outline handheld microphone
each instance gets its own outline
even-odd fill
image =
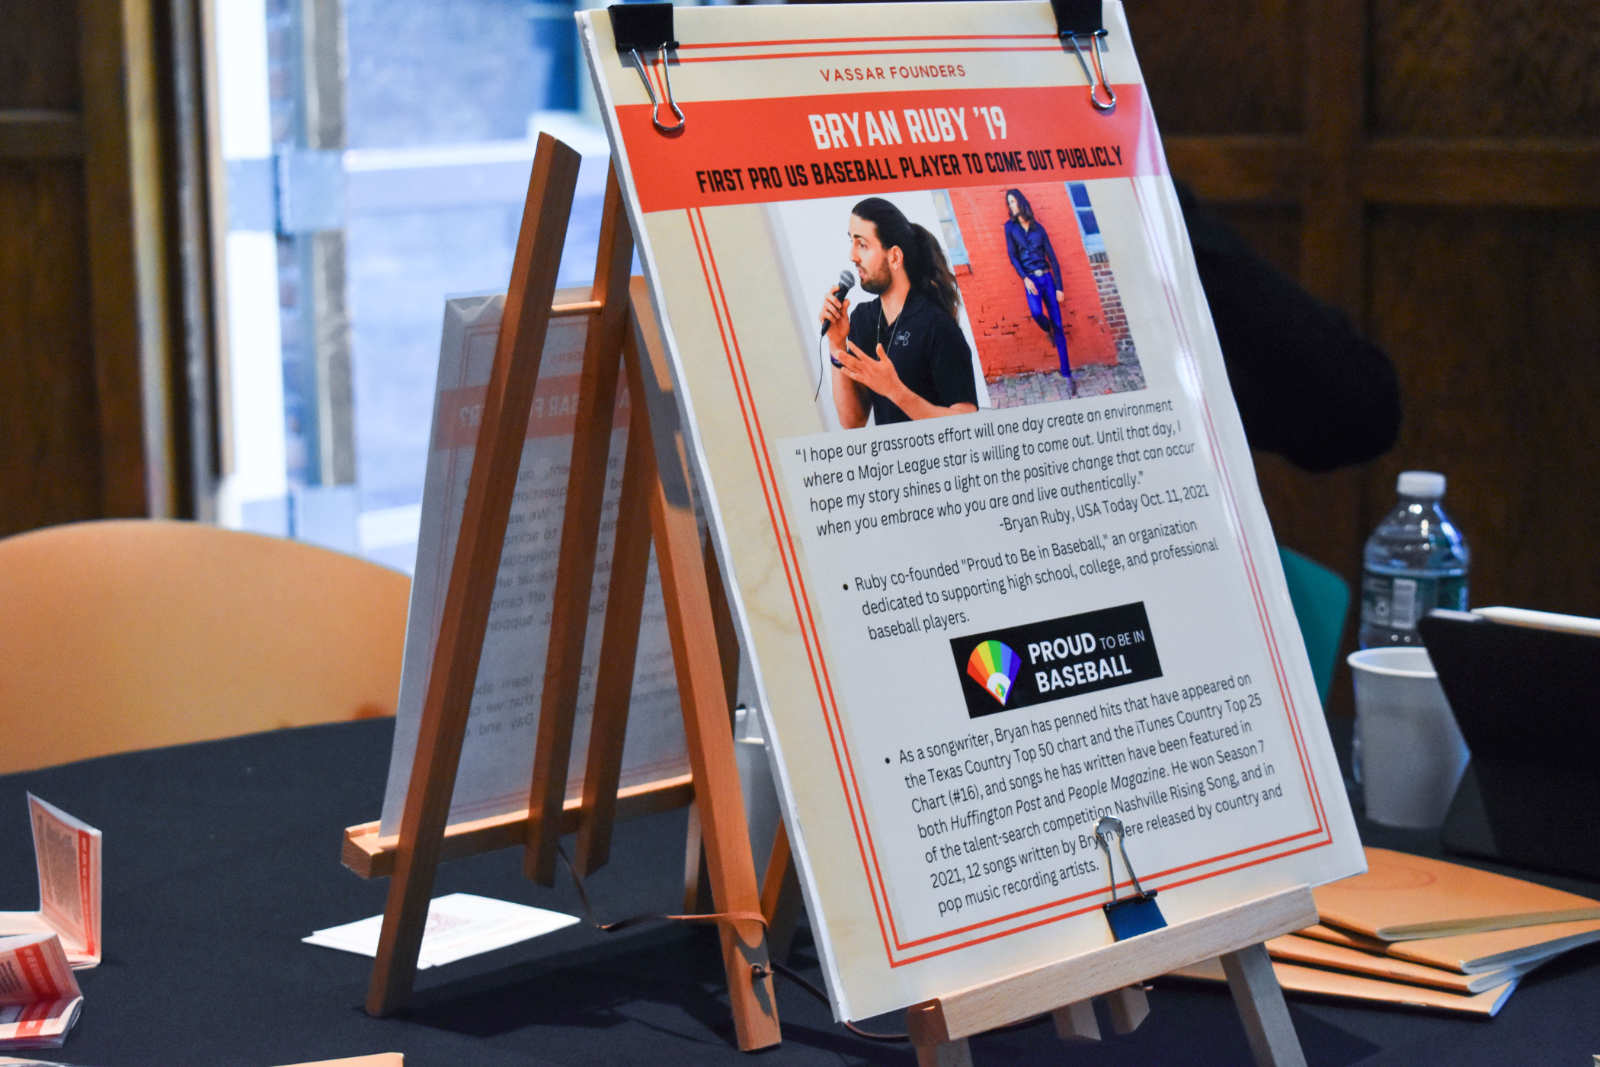
[[[840,272],[838,284],[832,294],[836,300],[842,300],[855,284],[856,277],[853,271],[847,269]],[[818,336],[826,336],[830,323],[824,322]]]

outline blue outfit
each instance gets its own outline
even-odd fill
[[[1031,317],[1052,340],[1057,352],[1061,374],[1070,379],[1072,375],[1064,334],[1061,310],[1055,295],[1062,276],[1058,260],[1044,228],[1034,219],[1026,228],[1014,216],[1005,223],[1005,235],[1008,254],[1013,267],[1021,278],[1032,281],[1035,291],[1030,293],[1024,289]]]

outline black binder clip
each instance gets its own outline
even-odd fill
[[[629,56],[645,85],[651,104],[651,120],[657,130],[666,135],[681,134],[686,124],[686,116],[674,99],[670,79],[668,52],[679,47],[673,32],[673,5],[669,3],[613,3],[607,8],[618,53]],[[639,53],[652,49],[657,50],[663,73],[667,104],[676,120],[674,125],[664,124],[658,117],[661,103]]]
[[[1090,102],[1099,111],[1112,111],[1118,100],[1105,75],[1103,66],[1104,43],[1107,33],[1102,23],[1101,0],[1051,0],[1060,39],[1071,46],[1088,81]],[[1092,40],[1092,57],[1084,39]],[[1104,100],[1099,94],[1103,90]]]
[[[1114,937],[1118,941],[1163,928],[1167,925],[1155,901],[1156,891],[1144,893],[1125,850],[1123,824],[1116,818],[1108,816],[1100,819],[1095,828],[1096,841],[1106,855],[1112,899],[1102,907]],[[1115,865],[1110,848],[1113,838],[1132,885],[1133,895],[1118,899]]]

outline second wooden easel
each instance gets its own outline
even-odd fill
[[[629,273],[633,246],[614,173],[608,183],[594,285],[588,300],[554,305],[555,282],[580,162],[574,150],[543,134],[539,140],[488,388],[398,838],[381,839],[374,822],[347,829],[343,862],[361,876],[392,878],[366,1008],[379,1016],[399,1010],[410,998],[437,865],[439,861],[521,844],[528,876],[547,885],[554,880],[558,835],[576,829],[580,836],[577,866],[585,874],[607,862],[612,824],[618,818],[693,803],[694,844],[704,851],[739,1047],[749,1050],[777,1044],[780,1037],[762,912],[731,736],[729,710],[737,657],[713,559],[702,551],[681,440],[669,411],[671,386],[647,292]],[[451,826],[448,815],[548,322],[563,314],[589,317],[529,804],[525,812]],[[614,667],[633,663],[651,541],[655,544],[692,773],[617,790],[632,671]],[[633,404],[600,661],[614,666],[598,680],[583,796],[567,803],[566,783],[618,379],[625,370]]]

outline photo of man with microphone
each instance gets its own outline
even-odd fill
[[[842,428],[864,427],[870,417],[878,425],[977,411],[971,351],[956,319],[960,299],[954,276],[936,239],[927,229],[907,219],[900,209],[884,198],[870,197],[855,204],[849,220],[850,258],[864,290],[878,298],[852,308],[847,298],[849,274],[824,299],[820,317],[832,360],[832,398]]]

